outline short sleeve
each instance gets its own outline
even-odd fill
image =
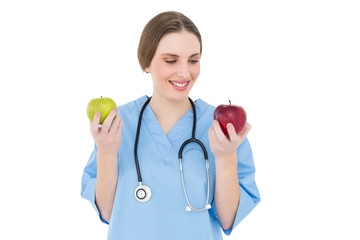
[[[86,166],[85,167],[82,177],[81,196],[85,199],[89,200],[98,215],[100,219],[103,223],[110,224],[105,220],[103,219],[98,208],[97,207],[95,201],[95,190],[97,178],[97,162],[96,158],[97,152],[96,144]]]
[[[239,147],[237,151],[238,171],[238,177],[240,189],[240,200],[236,215],[233,226],[228,229],[222,229],[226,235],[230,235],[230,234],[235,227],[253,210],[260,201],[260,194],[257,187],[255,180],[255,169],[252,152],[248,139],[246,138],[243,142]],[[216,219],[221,227],[221,225],[216,213],[215,200],[212,203],[212,208],[209,210],[211,215],[216,218]]]

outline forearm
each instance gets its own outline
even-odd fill
[[[216,172],[215,195],[215,202],[217,213],[223,229],[228,229],[233,226],[240,199],[240,189],[238,181],[237,168],[237,158],[236,153],[223,159],[216,158]]]
[[[117,154],[110,154],[98,152],[97,155],[97,178],[95,194],[95,198],[96,204],[98,208],[103,219],[109,222],[111,217],[112,210],[115,196],[118,177],[118,163]]]

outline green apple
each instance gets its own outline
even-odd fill
[[[102,113],[101,114],[100,123],[98,124],[102,124],[106,118],[113,108],[117,107],[116,103],[110,98],[102,97],[100,98],[95,98],[91,100],[90,101],[87,106],[87,115],[90,121],[93,121],[95,113],[98,112]]]

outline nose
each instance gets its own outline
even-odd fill
[[[186,80],[190,79],[191,73],[190,75],[190,71],[188,67],[187,63],[182,63],[184,64],[179,64],[179,65],[176,71],[176,76]]]

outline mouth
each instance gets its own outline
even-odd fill
[[[173,81],[169,80],[169,83],[176,87],[181,88],[183,88],[187,86],[190,82],[190,80],[185,82],[175,81]]]

